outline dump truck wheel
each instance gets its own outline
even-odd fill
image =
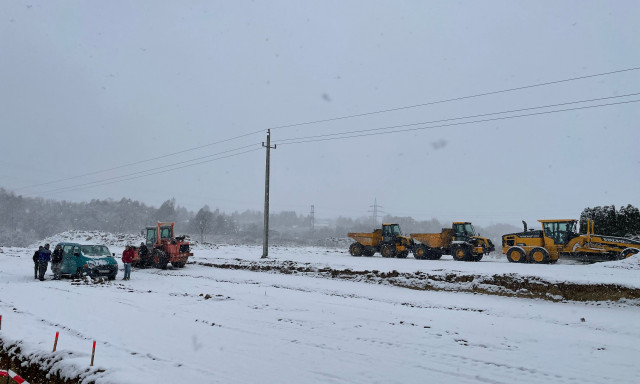
[[[549,263],[550,257],[548,251],[544,248],[540,247],[536,247],[531,250],[529,254],[529,261],[533,263],[540,264],[547,264]]]
[[[413,254],[415,259],[421,260],[425,260],[427,257],[427,250],[425,246],[423,245],[417,245],[413,250]]]
[[[171,262],[172,266],[176,268],[183,268],[185,265],[185,263],[183,262]]]
[[[442,253],[439,252],[434,250],[431,250],[427,252],[426,257],[429,260],[438,260],[442,257]]]
[[[636,248],[627,248],[620,252],[620,259],[625,259],[631,256],[640,252],[640,250]]]
[[[410,251],[406,250],[401,252],[396,255],[397,258],[406,258],[408,256],[409,252]]]
[[[506,255],[509,262],[523,263],[527,261],[526,260],[525,253],[523,249],[518,247],[513,247],[508,250]]]
[[[365,246],[363,251],[363,255],[369,257],[373,256],[375,254],[376,250],[374,247],[370,246]]]
[[[471,251],[470,247],[462,245],[458,245],[453,248],[452,253],[454,260],[461,261],[471,261],[472,259]]]
[[[474,262],[478,262],[482,260],[483,256],[483,254],[478,255],[474,256],[473,255],[473,260]]]
[[[391,258],[395,257],[396,253],[396,249],[394,245],[389,244],[385,244],[381,246],[380,252],[382,256],[383,257],[387,258]]]
[[[353,256],[362,256],[363,252],[363,248],[362,244],[356,242],[351,244],[349,249],[349,253]]]

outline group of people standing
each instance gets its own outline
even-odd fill
[[[51,262],[51,268],[54,275],[53,280],[60,280],[61,265],[63,260],[63,251],[60,245],[56,246],[55,250],[51,252],[49,243],[42,246],[33,254],[34,269],[34,278],[44,282],[44,276],[47,270],[49,262]]]
[[[58,244],[52,253],[48,243],[43,246],[40,246],[33,256],[34,268],[34,278],[44,282],[44,276],[47,270],[49,262],[51,262],[51,269],[54,275],[53,280],[61,280],[61,270],[63,258],[63,251],[61,246]],[[135,254],[134,251],[134,247],[127,245],[122,256],[122,261],[124,265],[124,275],[123,280],[130,280],[131,266]],[[147,258],[149,251],[145,244],[141,243],[139,250],[139,253],[143,260]]]

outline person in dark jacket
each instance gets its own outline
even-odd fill
[[[51,269],[54,275],[54,280],[60,280],[61,276],[61,266],[63,259],[63,251],[61,246],[57,245],[51,256]]]
[[[122,257],[122,261],[124,265],[124,276],[123,280],[130,280],[131,266],[132,260],[133,262],[134,253],[133,249],[128,245],[127,245],[124,252],[123,253]]]
[[[39,249],[35,251],[33,257],[32,257],[34,264],[34,279],[38,279],[39,261],[39,254],[40,252],[43,248],[43,246],[39,246]]]
[[[39,258],[38,262],[39,266],[38,271],[39,269],[39,279],[40,281],[44,281],[44,276],[46,272],[48,265],[49,262],[51,258],[51,252],[49,249],[49,244],[45,244],[44,248],[39,252]]]
[[[139,264],[146,266],[150,263],[148,258],[149,254],[149,251],[147,247],[144,242],[142,242],[138,250],[138,255],[139,253],[140,259]]]

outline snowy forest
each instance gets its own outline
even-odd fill
[[[261,211],[249,210],[228,214],[217,209],[212,210],[207,204],[194,213],[178,205],[175,198],[168,199],[158,208],[125,198],[118,200],[94,200],[79,203],[21,196],[0,187],[0,246],[25,246],[51,235],[70,230],[93,230],[116,233],[140,233],[142,229],[159,221],[172,221],[176,223],[176,233],[189,235],[192,240],[203,242],[221,242],[247,244],[262,243],[263,215]],[[312,223],[311,215],[302,215],[292,211],[270,213],[270,243],[331,245],[335,238],[344,238],[349,231],[372,231],[373,225],[371,216],[357,219],[341,217],[330,220],[317,220]],[[404,217],[385,216],[382,220],[400,223],[405,231],[438,231],[448,225],[437,220],[420,221]]]
[[[592,208],[588,208],[584,209],[580,216],[580,232],[585,233],[587,228],[586,223],[587,218],[594,221],[595,232],[599,234],[624,237],[636,237],[640,235],[640,210],[636,207],[629,205],[620,207],[617,211],[614,205],[608,206],[599,206]]]
[[[189,235],[192,241],[217,243],[258,244],[262,242],[263,216],[262,211],[248,210],[229,214],[205,205],[195,213],[178,205],[175,198],[168,199],[158,208],[125,198],[118,200],[94,200],[80,203],[19,196],[0,187],[0,246],[26,246],[48,236],[70,230],[94,230],[115,233],[141,233],[142,229],[159,221],[172,221],[176,223],[176,233]],[[375,226],[372,217],[323,219],[312,222],[312,217],[291,211],[270,213],[270,242],[274,244],[292,244],[329,246],[346,237],[347,232],[370,232]],[[629,205],[617,211],[613,206],[588,208],[583,211],[581,219],[590,218],[595,220],[596,231],[601,234],[624,236],[637,236],[640,232],[640,213],[637,208]],[[405,233],[418,232],[437,232],[452,224],[435,219],[423,220],[387,215],[378,219],[387,222],[399,223]],[[476,225],[476,230],[498,244],[502,234],[520,230],[521,228],[506,224],[497,224],[481,228]],[[581,226],[582,233],[587,229]]]

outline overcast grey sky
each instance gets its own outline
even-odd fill
[[[128,197],[156,206],[174,196],[179,204],[195,211],[205,204],[226,211],[263,208],[265,152],[261,147],[268,128],[272,128],[272,143],[281,143],[271,154],[271,211],[293,210],[306,215],[314,204],[316,217],[367,216],[375,197],[387,214],[427,219],[470,220],[482,224],[551,218],[576,218],[585,206],[633,204],[640,207],[640,103],[634,103],[370,136],[284,145],[287,139],[394,126],[630,94],[640,92],[640,70],[355,118],[281,128],[275,127],[367,113],[589,75],[640,67],[640,1],[484,1],[480,2],[410,1],[6,1],[0,2],[0,119],[3,148],[0,154],[0,186],[18,194],[71,201]],[[639,100],[638,95],[525,112],[529,113]],[[414,126],[419,128],[505,116],[493,116]],[[179,170],[157,173],[173,163]]]

